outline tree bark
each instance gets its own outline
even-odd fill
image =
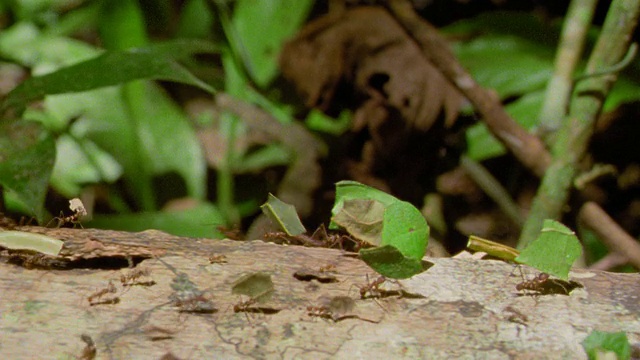
[[[513,265],[498,261],[465,259],[425,259],[436,264],[423,274],[398,282],[388,281],[372,294],[386,297],[361,299],[359,288],[378,276],[361,261],[338,250],[277,245],[263,242],[180,238],[156,231],[133,233],[85,229],[50,229],[30,227],[18,230],[40,232],[66,241],[59,260],[73,260],[65,270],[54,269],[29,270],[6,261],[0,262],[0,353],[5,358],[79,358],[87,346],[80,337],[84,334],[93,339],[98,359],[158,359],[171,353],[175,358],[299,358],[303,359],[348,358],[458,358],[462,357],[536,359],[587,358],[580,344],[591,330],[625,331],[632,344],[640,341],[640,303],[638,299],[638,275],[578,270],[572,273],[572,279],[582,285],[568,295],[526,295],[516,290],[515,285],[523,280]],[[251,313],[235,313],[233,306],[248,299],[231,294],[232,283],[244,274],[258,271],[270,273],[276,287],[271,299],[254,307]],[[215,312],[199,314],[178,311],[169,299],[175,288],[176,274],[170,268],[187,276],[215,306]],[[147,269],[155,284],[122,286],[119,279],[129,269],[108,269],[109,265],[126,263],[127,256],[138,262],[136,269]],[[347,296],[356,301],[352,309],[333,309],[334,313],[322,318],[310,316],[307,307],[320,307],[336,296]],[[105,294],[103,301],[116,296],[119,302],[90,305],[87,297],[107,286],[110,280],[117,292]],[[537,274],[531,268],[522,268],[524,276],[530,279]],[[210,263],[209,257],[221,261],[223,254],[227,263]]]

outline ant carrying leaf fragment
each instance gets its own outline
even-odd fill
[[[57,220],[58,223],[57,226],[59,228],[67,224],[73,224],[73,228],[78,224],[82,229],[82,224],[80,223],[80,219],[88,214],[87,210],[82,202],[79,198],[74,198],[69,201],[69,207],[73,214],[69,216],[64,216],[64,213],[61,211],[59,217],[54,217],[49,223],[52,221]],[[48,223],[46,227],[48,227]]]
[[[565,281],[560,279],[552,278],[546,273],[539,273],[537,276],[530,280],[524,280],[516,285],[516,290],[521,292],[525,291],[522,295],[551,295],[555,294],[568,296],[575,288],[583,287],[580,284],[574,281]]]

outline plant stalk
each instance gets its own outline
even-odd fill
[[[576,85],[576,90],[571,105],[571,109],[562,126],[552,149],[553,160],[545,174],[518,242],[518,248],[522,249],[536,238],[545,219],[560,219],[563,208],[567,203],[574,179],[578,172],[579,161],[583,158],[605,99],[617,78],[617,70],[605,75],[587,78]],[[621,61],[629,50],[631,38],[640,14],[640,0],[614,0],[610,7],[601,33],[588,62],[586,70],[587,74],[595,73],[604,68],[612,68]]]

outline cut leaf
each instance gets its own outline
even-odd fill
[[[336,216],[340,212],[344,205],[344,202],[348,200],[359,199],[369,199],[378,201],[386,207],[387,206],[398,200],[391,195],[377,189],[365,185],[355,181],[341,181],[336,184],[336,197],[334,206],[332,209],[332,216]],[[330,229],[335,229],[339,227],[332,221],[330,225]]]
[[[539,270],[567,281],[569,271],[575,260],[580,256],[582,249],[581,245],[574,232],[559,222],[552,220],[545,220],[540,235],[528,247],[521,251],[520,255],[514,259],[516,262],[534,267]]]
[[[274,291],[274,285],[270,274],[262,272],[256,272],[254,273],[246,274],[234,282],[232,289],[232,294],[243,295],[247,296],[259,302],[268,301]]]
[[[0,126],[0,183],[6,190],[10,190],[19,202],[23,204],[26,210],[40,222],[44,220],[44,201],[55,158],[55,141],[52,136],[37,124],[24,122],[17,122]]]
[[[286,203],[280,200],[272,194],[269,194],[268,201],[264,204],[260,206],[263,212],[274,224],[278,224],[282,230],[291,236],[295,236],[307,232],[301,222],[294,206]]]
[[[421,260],[425,255],[429,236],[429,226],[419,210],[409,203],[400,200],[386,207],[384,214],[384,223],[382,231],[382,245],[392,245],[397,249],[406,257],[417,260]]]
[[[583,340],[582,345],[590,360],[605,359],[604,354],[609,353],[613,353],[616,355],[612,358],[619,360],[627,360],[631,358],[631,347],[625,332],[617,332],[613,333],[597,331],[593,331]]]
[[[28,250],[37,252],[52,256],[57,256],[64,245],[63,241],[45,235],[27,232],[15,231],[2,231],[0,234],[0,247],[1,247],[13,250]]]
[[[362,260],[373,269],[380,274],[386,277],[396,279],[404,279],[409,278],[426,270],[434,264],[413,258],[406,257],[397,249],[393,246],[387,245],[370,249],[362,249],[359,253]]]
[[[377,246],[381,245],[382,239],[383,221],[385,213],[385,209],[383,204],[375,200],[365,199],[354,199],[345,201],[342,209],[331,220],[346,230],[350,235],[371,245]]]

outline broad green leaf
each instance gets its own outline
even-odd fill
[[[232,289],[232,294],[249,296],[248,297],[259,302],[267,301],[274,294],[274,285],[270,274],[262,272],[257,272],[244,275],[234,282]]]
[[[384,208],[384,223],[382,231],[382,245],[392,245],[402,253],[405,257],[417,260],[421,260],[425,256],[429,235],[429,227],[421,212],[410,203],[402,201],[398,201]]]
[[[278,225],[281,229],[289,235],[292,236],[298,235],[307,232],[301,222],[294,206],[286,203],[280,200],[270,193],[267,202],[261,206],[262,211],[273,223]]]
[[[343,207],[345,201],[356,199],[368,199],[375,200],[381,203],[385,206],[387,206],[398,200],[391,195],[377,189],[365,185],[355,181],[341,181],[336,184],[336,197],[334,205],[332,209],[332,217],[338,214]],[[332,221],[330,225],[330,229],[336,229],[337,227]]]
[[[510,35],[499,35],[487,34],[462,44],[458,44],[456,54],[466,69],[473,75],[477,82],[483,86],[497,91],[501,98],[523,94],[537,90],[542,90],[553,72],[553,51],[549,48],[537,45],[525,39]]]
[[[64,241],[40,234],[18,231],[0,231],[0,247],[13,250],[26,250],[35,251],[52,256],[57,256],[64,245]]]
[[[287,165],[292,161],[292,154],[280,144],[268,144],[265,146],[261,147],[254,151],[248,153],[243,156],[239,164],[234,164],[233,169],[236,174],[258,172],[272,166]]]
[[[44,218],[44,201],[55,159],[55,141],[50,134],[35,123],[17,122],[0,126],[0,184],[7,190],[11,191],[26,208],[41,223]]]
[[[582,345],[590,360],[604,359],[603,355],[610,352],[614,353],[617,360],[627,360],[631,358],[631,347],[625,332],[624,331],[612,333],[613,332],[605,332],[594,330],[582,341]]]
[[[282,44],[286,39],[292,37],[306,18],[314,2],[309,0],[299,0],[295,1],[285,0],[257,1],[253,0],[239,0],[235,5],[233,13],[232,24],[237,32],[239,43],[231,46],[241,46],[248,56],[242,59],[251,63],[244,65],[249,69],[254,81],[261,87],[268,85],[278,73],[278,58]]]
[[[506,149],[489,131],[483,123],[478,123],[471,127],[466,132],[466,138],[468,146],[467,152],[467,156],[475,160],[480,161],[502,155],[506,153]],[[505,108],[515,121],[528,130],[534,129],[538,121],[538,115],[541,108],[544,97],[544,91],[536,91],[523,96],[506,106]]]
[[[377,272],[383,276],[395,279],[406,279],[422,272],[428,269],[432,264],[418,259],[406,257],[397,249],[391,245],[385,245],[385,246],[368,249],[363,249],[359,252],[361,259]]]
[[[377,246],[381,245],[382,240],[383,222],[385,214],[385,209],[383,204],[377,201],[368,199],[354,199],[350,200],[346,200],[341,210],[333,217],[331,221],[343,228],[352,236],[371,245]]]
[[[226,237],[216,230],[216,224],[224,224],[224,219],[222,214],[215,205],[208,203],[202,203],[194,207],[186,210],[176,211],[141,212],[142,213],[115,215],[106,215],[94,216],[93,220],[82,225],[88,227],[135,232],[154,229],[166,232],[173,235],[198,238],[215,238],[222,239]]]
[[[11,107],[22,108],[31,101],[39,99],[46,95],[79,92],[125,83],[140,79],[151,79],[173,81],[193,85],[212,93],[214,89],[194,76],[179,61],[200,53],[214,53],[219,50],[211,43],[194,40],[175,40],[147,47],[117,51],[108,51],[95,58],[63,68],[51,73],[30,78],[19,85],[7,95],[2,106],[3,111]]]
[[[66,197],[71,198],[80,194],[83,188],[86,184],[103,182],[108,183],[114,183],[122,174],[123,170],[121,165],[112,156],[101,149],[89,139],[75,139],[68,135],[64,134],[59,136],[56,142],[56,161],[51,176],[50,183],[52,187]]]
[[[515,258],[516,262],[531,266],[541,271],[557,277],[563,280],[567,281],[569,271],[574,262],[581,254],[582,248],[574,232],[559,222],[552,220],[545,220],[540,235]]]

